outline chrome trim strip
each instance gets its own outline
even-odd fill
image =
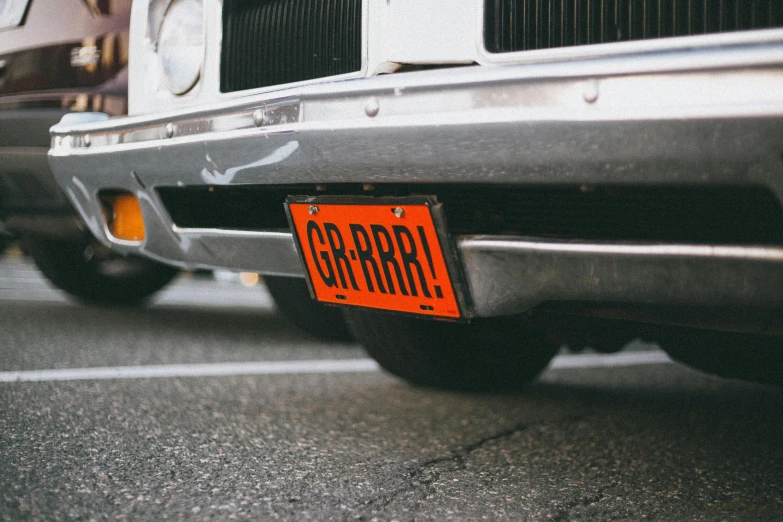
[[[180,243],[189,245],[187,252],[183,252],[176,264],[188,267],[219,268],[238,271],[261,272],[270,275],[304,277],[304,272],[300,262],[292,234],[287,232],[243,231],[212,229],[183,229],[173,226],[172,230]],[[144,249],[152,247],[149,243]]]
[[[783,247],[748,247],[680,245],[639,245],[538,241],[527,238],[460,237],[458,243],[476,314],[480,316],[506,315],[524,312],[546,302],[567,301],[614,303],[684,305],[711,307],[736,307],[759,306],[779,308],[783,306]]]
[[[232,237],[250,239],[286,240],[291,237],[291,233],[286,231],[281,232],[269,231],[237,230],[214,228],[185,228],[172,225],[172,229],[175,233],[183,236],[200,237],[219,237],[228,238]]]
[[[503,253],[523,251],[527,252],[596,255],[673,257],[739,259],[783,262],[783,247],[746,246],[738,246],[667,244],[618,244],[596,243],[559,242],[536,240],[532,239],[528,240],[515,238],[503,239],[476,236],[460,239],[460,247],[468,250],[489,249],[493,252]]]

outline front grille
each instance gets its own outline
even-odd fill
[[[362,0],[226,0],[223,11],[223,40],[221,56],[221,92],[231,92],[326,77],[359,71],[362,65],[361,10]]]
[[[485,0],[485,18],[484,37],[487,51],[499,53],[624,41],[640,40],[778,27],[783,27],[783,3],[779,0]]]
[[[530,187],[475,185],[376,185],[374,192],[366,193],[358,184],[327,185],[327,191],[318,191],[315,185],[212,187],[160,187],[159,194],[175,224],[182,228],[212,228],[242,230],[285,230],[288,224],[283,205],[287,195],[327,194],[380,196],[435,195],[444,206],[449,232],[454,235],[467,234],[511,235],[547,239],[733,245],[783,245],[783,209],[778,199],[766,189],[755,187],[596,187],[586,191],[579,187]]]

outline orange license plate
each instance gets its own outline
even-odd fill
[[[432,210],[438,206],[426,198],[354,198],[360,201],[354,204],[350,199],[337,197],[303,198],[291,197],[287,203],[299,250],[307,269],[308,279],[315,298],[322,302],[449,318],[460,318],[460,310],[444,252],[444,242],[436,227]]]

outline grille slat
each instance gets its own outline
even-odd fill
[[[223,16],[223,45],[221,55],[221,92],[229,92],[283,84],[355,72],[361,70],[361,0],[225,0]]]
[[[779,27],[783,27],[783,3],[779,0],[485,0],[485,43],[488,51],[498,53],[623,41],[641,40]]]

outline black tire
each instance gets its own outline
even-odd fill
[[[179,273],[178,269],[143,258],[121,256],[93,240],[73,241],[63,241],[39,238],[27,238],[25,242],[26,249],[41,272],[57,287],[84,303],[106,306],[131,306],[142,305],[157,291],[166,285]]]
[[[519,389],[543,371],[559,349],[559,344],[548,339],[544,329],[528,316],[509,316],[474,320],[470,323],[453,323],[391,315],[369,311],[348,309],[345,314],[349,326],[355,337],[381,366],[393,374],[418,385],[468,391],[498,391]]]
[[[273,276],[264,276],[263,279],[279,310],[286,319],[300,329],[320,339],[325,340],[345,342],[353,341],[353,338],[344,319],[340,309],[322,304],[312,299],[305,279],[301,278]]]
[[[769,384],[783,387],[783,337],[754,334],[684,328],[666,329],[658,338],[660,345],[673,359],[699,370],[719,376]]]

